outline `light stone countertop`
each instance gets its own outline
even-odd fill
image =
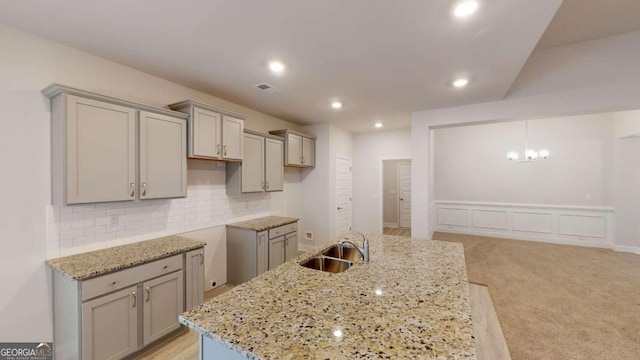
[[[168,236],[160,238],[123,245],[59,258],[51,259],[46,262],[48,266],[69,278],[77,280],[84,280],[153,261],[182,253],[205,246],[204,242],[193,240],[178,236]]]
[[[302,267],[299,263],[313,256],[318,252],[306,253],[231,290],[200,305],[181,315],[180,322],[196,330],[205,336],[249,359],[476,359],[463,248],[461,244],[383,235],[365,234],[370,242],[370,262],[358,264],[341,273],[332,274]],[[357,244],[362,242],[358,234],[350,234]],[[340,330],[343,336],[336,336],[336,330]]]
[[[280,226],[296,222],[300,219],[291,217],[267,216],[268,217],[263,217],[240,222],[233,223],[225,225],[228,227],[232,227],[250,230],[257,231],[257,232],[266,230]]]

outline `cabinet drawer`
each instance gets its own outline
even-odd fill
[[[276,237],[296,231],[297,231],[297,222],[296,222],[289,224],[280,226],[269,230],[269,239],[272,239]]]
[[[167,258],[112,273],[91,279],[82,282],[82,301],[84,301],[134,284],[139,283],[158,276],[182,269],[183,263],[183,255],[181,254]]]

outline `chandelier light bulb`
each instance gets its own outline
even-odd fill
[[[519,159],[519,153],[514,151],[511,151],[507,153],[507,158],[510,160],[515,161]]]
[[[537,160],[538,156],[538,152],[532,149],[527,149],[525,152],[525,158],[528,160]]]
[[[542,159],[547,159],[549,156],[549,150],[547,149],[543,149],[538,152],[539,157]]]

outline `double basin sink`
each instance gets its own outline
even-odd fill
[[[324,250],[318,255],[300,263],[301,266],[330,273],[339,273],[344,271],[353,266],[354,262],[360,262],[363,260],[362,256],[358,250],[352,246],[336,244]]]

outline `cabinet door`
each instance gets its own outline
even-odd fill
[[[267,238],[268,231],[265,231],[257,233],[257,275],[260,275],[268,270],[268,264],[269,260],[268,256],[269,250],[269,244]]]
[[[67,151],[66,158],[67,165],[66,184],[66,204],[86,203],[131,200],[135,200],[136,144],[136,113],[134,109],[70,95],[67,95],[66,107],[67,111],[66,144]]]
[[[284,166],[284,145],[282,141],[274,139],[266,138],[265,141],[265,182],[266,180],[265,189],[267,191],[283,191]]]
[[[221,114],[195,107],[193,109],[193,118],[191,123],[193,127],[192,131],[192,143],[190,145],[192,156],[198,157],[219,158],[222,152],[221,136],[220,132],[221,124]]]
[[[287,134],[287,152],[286,165],[296,165],[300,166],[302,159],[302,139],[300,136],[293,134]]]
[[[185,277],[186,281],[185,288],[185,297],[186,299],[185,310],[188,310],[204,302],[204,248],[200,248],[186,253],[186,262],[185,266],[186,272]]]
[[[187,192],[186,127],[186,120],[152,113],[140,110],[140,130],[139,134],[140,154],[140,199],[179,197],[185,197]]]
[[[244,134],[244,158],[242,163],[241,190],[243,193],[250,192],[262,192],[264,188],[264,173],[265,169],[264,148],[264,137],[251,134]]]
[[[138,299],[137,288],[133,286],[82,304],[82,345],[83,359],[88,360],[119,359],[137,350],[138,320]]]
[[[222,124],[222,156],[224,159],[239,160],[243,160],[244,120],[225,115],[224,114]]]
[[[277,267],[281,264],[285,262],[286,257],[285,256],[285,239],[284,235],[279,237],[275,238],[269,240],[269,265],[268,263],[269,270],[273,269]]]
[[[313,139],[302,137],[302,166],[309,167],[315,167],[315,140]]]
[[[178,320],[179,315],[183,312],[183,301],[184,297],[183,288],[183,272],[181,270],[143,283],[143,293],[144,297],[143,304],[143,343],[145,346],[172,331],[180,327]]]
[[[289,234],[285,235],[285,261],[287,261],[291,259],[296,257],[298,252],[298,247],[297,232],[294,232]]]

